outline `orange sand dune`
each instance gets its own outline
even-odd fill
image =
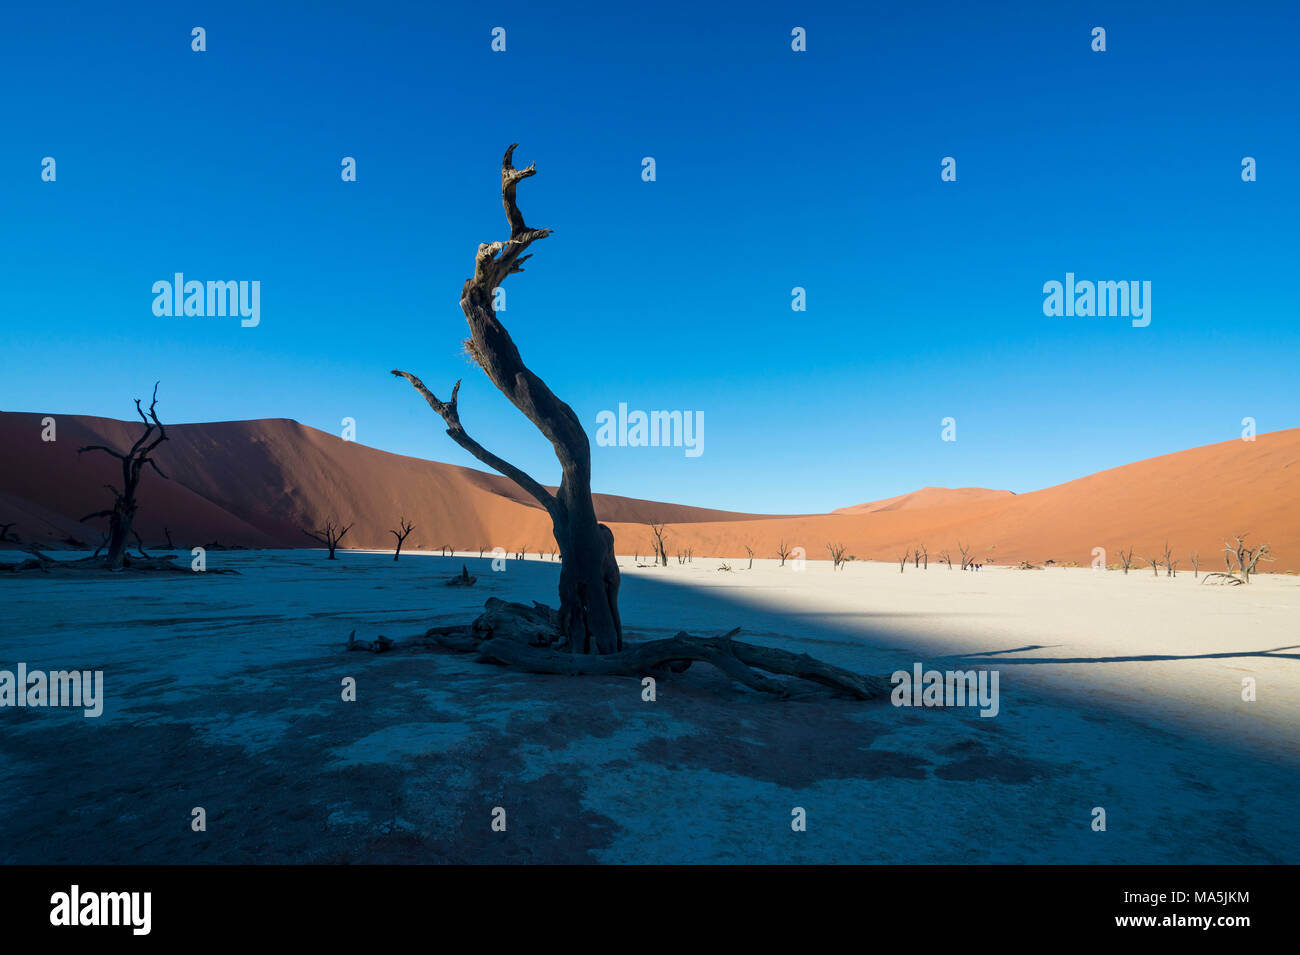
[[[926,487],[919,490],[895,497],[848,507],[835,509],[831,514],[853,514],[872,513],[882,511],[907,510],[948,505],[992,497],[1013,495],[1011,491],[969,487],[952,489],[939,487]]]
[[[892,560],[918,545],[927,547],[932,562],[945,547],[959,561],[958,541],[968,545],[972,557],[987,563],[1051,560],[1089,566],[1095,546],[1105,549],[1107,563],[1118,563],[1118,550],[1136,547],[1135,566],[1150,572],[1136,557],[1161,556],[1167,539],[1180,569],[1191,570],[1190,551],[1199,551],[1202,569],[1221,570],[1224,536],[1246,532],[1249,542],[1268,542],[1278,561],[1262,566],[1273,572],[1300,571],[1300,428],[1259,435],[1254,442],[1234,440],[1136,462],[1032,493],[988,495],[933,507],[760,520],[697,523],[669,528],[669,552],[692,546],[696,554],[742,555],[747,542],[759,556],[774,556],[778,541],[804,548],[809,559],[827,559],[827,543],[843,543],[859,559]],[[646,539],[644,529],[617,526],[621,552],[629,551],[628,541]]]
[[[774,556],[779,540],[804,549],[809,559],[825,559],[827,542],[843,543],[859,559],[891,560],[916,545],[926,545],[933,561],[945,547],[957,560],[959,540],[984,562],[1045,561],[1091,563],[1093,547],[1103,547],[1112,565],[1120,548],[1135,546],[1140,557],[1157,553],[1167,538],[1182,569],[1190,569],[1189,550],[1199,550],[1203,568],[1220,569],[1223,536],[1241,531],[1270,544],[1278,559],[1270,571],[1300,570],[1300,428],[1155,457],[1025,495],[978,488],[932,488],[823,515],[765,517],[597,494],[596,513],[613,528],[620,554],[649,553],[648,520],[666,521],[669,554],[691,547],[698,556],[742,558],[748,543],[758,556]],[[302,531],[331,517],[354,525],[343,544],[353,547],[390,548],[391,530],[404,515],[418,526],[406,545],[410,549],[438,548],[549,551],[552,545],[548,516],[514,485],[499,475],[378,451],[281,418],[252,421],[168,426],[171,438],[157,454],[168,481],[148,471],[142,483],[137,527],[148,544],[160,544],[167,529],[176,545],[314,546]],[[108,506],[110,495],[101,485],[120,482],[119,462],[98,452],[77,456],[80,445],[101,443],[125,449],[141,431],[138,423],[83,416],[58,416],[57,442],[41,442],[40,414],[0,413],[0,524],[15,520],[22,540],[49,545],[70,537],[94,544],[100,524],[78,524],[78,517]]]

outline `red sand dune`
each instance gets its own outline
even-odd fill
[[[1008,490],[996,490],[969,487],[952,489],[937,487],[926,487],[919,490],[895,497],[848,507],[835,509],[831,514],[853,514],[872,513],[881,511],[908,510],[940,506],[977,500],[990,497],[1008,496],[1014,493]]]
[[[1278,559],[1268,571],[1300,571],[1300,428],[1260,435],[1254,442],[1229,441],[1125,465],[1025,495],[977,488],[931,488],[822,515],[761,516],[597,495],[597,514],[614,529],[620,553],[649,552],[648,519],[665,521],[669,554],[691,546],[697,556],[741,558],[748,543],[759,557],[774,557],[778,541],[804,548],[809,559],[824,559],[828,542],[843,543],[859,559],[890,560],[917,544],[927,545],[932,561],[947,547],[956,560],[958,539],[985,562],[1044,561],[1091,563],[1093,547],[1104,547],[1112,564],[1119,548],[1136,547],[1139,557],[1158,552],[1167,538],[1182,569],[1190,569],[1189,550],[1199,550],[1203,569],[1221,569],[1223,537],[1245,531],[1254,542],[1269,542]],[[389,531],[403,514],[418,526],[406,547],[429,550],[446,544],[462,551],[498,547],[549,552],[552,544],[548,517],[521,491],[500,475],[383,452],[283,419],[168,426],[171,439],[157,452],[169,481],[148,472],[142,482],[137,526],[148,545],[160,543],[166,527],[177,545],[314,546],[302,531],[331,517],[356,524],[343,543],[351,547],[386,548],[394,541]],[[102,484],[119,481],[119,462],[100,453],[76,454],[78,446],[99,443],[125,449],[140,432],[140,423],[81,416],[58,416],[58,441],[41,442],[40,414],[0,413],[0,524],[15,520],[22,540],[50,544],[70,537],[97,542],[99,525],[79,524],[77,519],[110,503]]]

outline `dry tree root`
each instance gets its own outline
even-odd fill
[[[485,612],[470,626],[434,627],[421,636],[397,643],[381,635],[375,642],[357,641],[353,630],[346,649],[379,652],[411,648],[431,648],[475,654],[480,662],[499,664],[538,674],[581,676],[589,675],[643,677],[653,674],[684,672],[694,661],[711,664],[736,683],[783,698],[792,696],[791,686],[758,671],[803,679],[860,700],[887,698],[891,691],[890,681],[884,676],[864,676],[825,663],[808,655],[733,640],[739,628],[718,637],[697,637],[683,631],[670,638],[629,645],[623,651],[607,654],[577,654],[551,644],[557,638],[556,611],[539,603],[530,606],[489,598]]]
[[[464,587],[473,586],[478,579],[468,573],[467,565],[463,564],[461,574],[450,578],[445,581],[445,586]]]
[[[143,557],[124,554],[122,565],[116,568],[108,566],[106,557],[94,556],[73,560],[57,560],[42,553],[33,546],[25,550],[29,558],[17,564],[0,564],[0,572],[20,572],[35,570],[45,573],[53,571],[76,571],[80,572],[101,571],[112,573],[121,573],[131,571],[156,571],[188,574],[192,572],[186,565],[178,565],[176,555],[166,555],[155,557]],[[206,574],[239,574],[235,569],[213,569],[202,572]]]
[[[1202,585],[1207,585],[1238,586],[1244,584],[1243,580],[1237,577],[1232,574],[1220,572],[1213,572],[1206,575],[1202,580]]]

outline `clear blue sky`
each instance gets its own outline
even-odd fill
[[[444,397],[462,375],[461,419],[481,442],[549,483],[559,478],[550,447],[459,353],[466,326],[456,302],[478,243],[504,237],[497,163],[510,141],[540,171],[519,193],[528,223],[556,229],[507,287],[505,321],[530,364],[589,426],[605,408],[702,410],[705,450],[593,447],[596,490],[740,510],[810,513],[934,485],[1036,489],[1129,461],[1235,437],[1246,415],[1264,432],[1300,425],[1297,236],[1300,152],[1296,3],[1120,3],[644,4],[221,3],[27,4],[8,10],[0,33],[3,344],[0,409],[125,417],[158,378],[164,421],[289,417],[337,433],[344,416],[357,419],[357,441],[387,450],[476,466],[392,367],[413,371]],[[261,281],[261,325],[243,329],[236,318],[154,317],[151,284],[178,271],[193,279]],[[1043,284],[1070,271],[1082,279],[1151,281],[1153,322],[1043,316]],[[791,27],[807,28],[808,52],[791,52]],[[341,157],[356,157],[358,182],[340,181]],[[1257,158],[1258,182],[1241,182],[1241,157]],[[791,287],[807,288],[808,312],[791,312]],[[939,181],[943,156],[957,158],[957,182]],[[191,27],[207,29],[207,52],[191,52]],[[939,440],[943,417],[957,418],[957,442]],[[490,51],[494,26],[507,28],[507,52]],[[1107,52],[1090,50],[1092,27],[1107,29]],[[42,157],[57,159],[57,181],[41,182]],[[656,157],[657,182],[641,181],[643,156]]]

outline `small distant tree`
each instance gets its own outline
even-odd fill
[[[748,569],[752,570],[752,568],[754,553],[752,546],[747,544],[744,545],[748,555]]]
[[[918,546],[918,551],[922,564],[922,569],[928,570],[928,550],[924,544]]]
[[[652,545],[657,555],[657,560],[660,565],[666,567],[668,566],[668,561],[664,538],[665,528],[665,524],[661,522],[651,522],[649,525],[653,536]]]
[[[832,559],[833,565],[833,570],[841,569],[847,562],[845,557],[846,545],[839,543],[833,544],[827,543],[826,547]]]
[[[1166,541],[1164,550],[1163,559],[1167,576],[1176,577],[1176,567],[1177,561],[1171,559],[1171,551],[1168,541]]]
[[[1134,554],[1134,549],[1132,545],[1126,554],[1121,548],[1118,552],[1121,566],[1124,575],[1127,575],[1131,566]]]
[[[911,552],[909,550],[905,550],[902,555],[898,558],[900,565],[900,574],[904,572],[906,563],[911,556]]]
[[[1194,578],[1199,578],[1199,551],[1194,551],[1189,553],[1189,558],[1194,570]]]
[[[399,526],[399,530],[389,530],[396,537],[397,543],[394,558],[394,562],[399,559],[402,546],[405,540],[414,529],[414,525],[408,522],[403,515],[400,519]]]
[[[331,519],[326,521],[324,527],[316,531],[304,529],[306,535],[325,545],[328,550],[328,559],[332,560],[336,559],[335,553],[336,547],[354,524],[343,526]]]
[[[1159,577],[1159,569],[1161,565],[1160,558],[1155,555],[1149,555],[1145,558],[1153,570],[1153,575]]]
[[[970,563],[969,553],[970,549],[969,545],[963,544],[958,540],[958,545],[961,555],[961,569],[966,570]]]
[[[779,566],[783,567],[786,560],[790,555],[791,549],[782,538],[778,543],[776,550],[780,562]]]

